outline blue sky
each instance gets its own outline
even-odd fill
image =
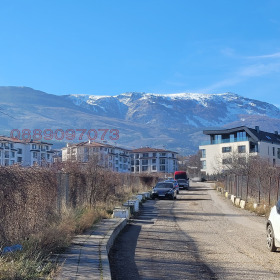
[[[54,94],[80,94],[113,95],[131,91],[157,93],[169,93],[188,92],[211,93],[233,92],[243,96],[269,102],[280,107],[280,0],[199,0],[195,1],[183,0],[56,0],[0,0],[0,85],[27,86]]]

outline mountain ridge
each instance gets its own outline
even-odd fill
[[[119,129],[120,137],[116,144],[124,146],[131,149],[143,146],[172,149],[182,154],[191,154],[196,152],[200,143],[206,136],[202,134],[203,129],[220,128],[246,125],[252,127],[259,125],[262,130],[271,131],[279,130],[280,122],[280,109],[269,103],[243,97],[234,93],[205,94],[193,93],[160,94],[131,92],[113,96],[79,95],[55,95],[25,87],[0,87],[0,109],[2,113],[0,120],[0,133],[8,136],[12,129],[43,129],[95,129]],[[56,146],[64,146],[67,141],[54,142]]]

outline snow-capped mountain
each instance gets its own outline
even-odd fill
[[[280,111],[276,106],[263,102],[242,97],[236,94],[231,93],[213,94],[183,93],[173,94],[129,93],[125,93],[120,95],[114,96],[69,95],[68,97],[74,104],[90,110],[97,114],[109,117],[114,117],[144,124],[157,124],[166,127],[174,125],[175,123],[198,128],[201,127],[222,126],[238,120],[242,121],[246,120],[246,116],[256,115],[261,116],[267,116],[273,118],[280,118]]]
[[[132,149],[137,147],[148,146],[171,149],[184,154],[191,154],[196,152],[200,143],[205,139],[202,130],[220,127],[233,127],[243,125],[251,127],[258,125],[262,130],[273,132],[280,129],[280,110],[274,105],[259,101],[246,98],[233,93],[211,94],[188,93],[168,94],[136,93],[126,93],[114,96],[72,95],[59,96],[25,87],[0,87],[0,134],[8,136],[12,129],[28,129],[32,130],[37,129],[60,129],[64,130],[71,129],[119,129],[120,137],[114,144],[125,146]],[[67,140],[55,142],[55,145],[63,146]],[[79,143],[79,138],[74,140]]]

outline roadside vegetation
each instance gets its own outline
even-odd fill
[[[94,161],[86,165],[72,163],[46,168],[0,167],[0,249],[0,279],[53,279],[57,268],[55,257],[69,246],[73,237],[77,234],[81,233],[90,228],[102,218],[110,218],[115,206],[119,206],[135,193],[151,189],[158,177],[157,175],[138,176],[115,173],[101,167]],[[22,245],[22,250],[2,254],[3,249],[16,244]]]
[[[223,171],[217,170],[216,174],[208,178],[209,180],[214,179],[220,182],[225,190],[234,195],[246,201],[246,209],[256,213],[259,215],[268,215],[271,207],[275,205],[279,198],[280,192],[280,169],[271,165],[268,160],[255,156],[241,156],[233,153],[227,156],[226,162],[228,163],[223,165]]]

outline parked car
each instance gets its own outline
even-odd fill
[[[153,188],[151,196],[152,199],[158,198],[159,199],[161,198],[176,199],[177,197],[176,189],[173,183],[171,182],[160,182]]]
[[[188,190],[189,188],[189,180],[183,179],[179,179],[177,180],[179,187],[179,189],[183,189]]]
[[[170,180],[165,180],[165,182],[172,182],[175,186],[177,194],[179,194],[179,185],[177,181],[178,180],[172,180],[174,179]]]
[[[272,207],[266,226],[267,238],[267,246],[268,250],[272,252],[276,251],[279,246],[280,248],[280,200],[279,200],[276,205]]]

